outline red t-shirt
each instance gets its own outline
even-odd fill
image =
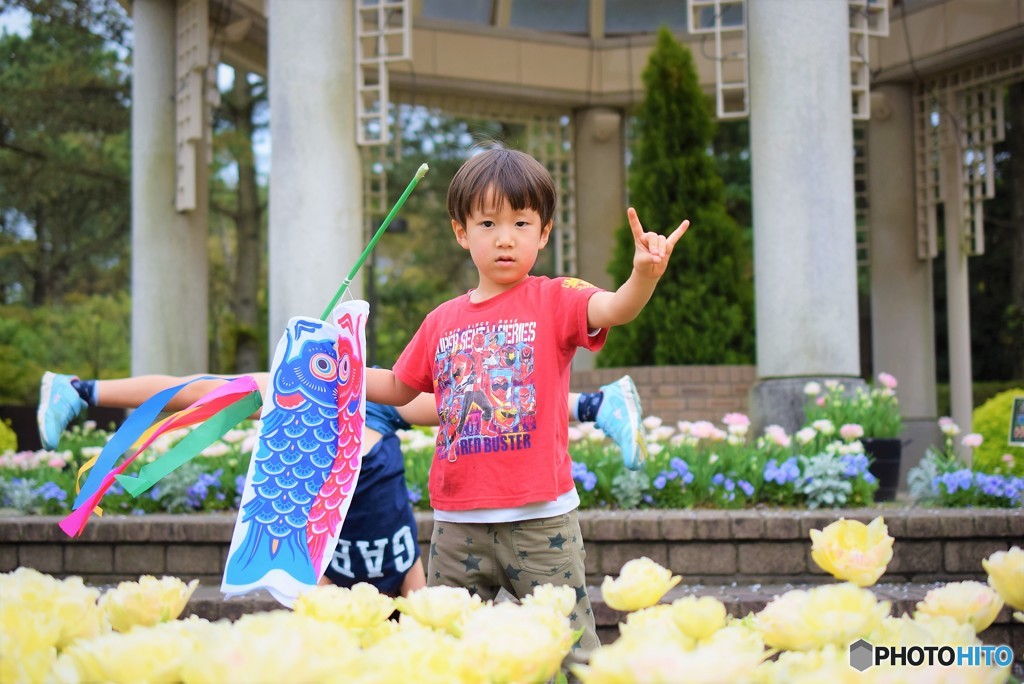
[[[507,508],[556,499],[574,486],[567,446],[568,411],[567,402],[572,358],[577,347],[600,350],[608,334],[605,328],[590,336],[587,324],[587,304],[598,288],[577,278],[530,277],[515,287],[482,303],[473,304],[467,294],[446,302],[429,314],[396,363],[393,370],[400,380],[419,391],[434,392],[440,423],[434,458],[429,475],[430,502],[438,509],[455,511],[485,508]]]

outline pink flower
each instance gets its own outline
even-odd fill
[[[846,441],[850,441],[858,439],[864,435],[864,429],[858,424],[843,424],[839,431],[841,437]]]
[[[48,464],[49,466],[59,470],[62,470],[67,465],[63,458],[58,455],[56,455],[49,459]]]
[[[961,442],[963,446],[970,448],[977,448],[983,443],[983,436],[978,433],[969,433],[963,437]]]
[[[1014,456],[1008,453],[1002,455],[1001,459],[1005,464],[1009,465],[1013,465],[1014,461]]]
[[[769,441],[780,447],[789,447],[791,443],[791,440],[782,427],[778,425],[770,425],[765,428],[765,435]]]
[[[750,418],[744,414],[736,412],[726,414],[723,418],[723,423],[730,426],[735,425],[750,425]]]
[[[896,378],[892,375],[886,372],[882,372],[878,374],[878,380],[886,389],[890,390],[894,390],[898,384]]]
[[[820,406],[824,406],[825,404],[825,397],[823,396],[819,396],[815,401],[816,405]]]

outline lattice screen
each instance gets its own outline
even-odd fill
[[[994,144],[1004,139],[1003,87],[1024,75],[1024,49],[1014,53],[935,77],[919,84],[914,102],[916,167],[915,171],[918,257],[922,259],[935,258],[938,253],[938,232],[937,207],[941,200],[941,153],[944,145],[956,144],[963,169],[960,210],[966,250],[973,255],[984,252],[983,202],[994,197],[995,184]]]
[[[411,60],[411,14],[409,0],[354,0],[355,50],[355,78],[356,132],[358,145],[386,145],[391,139],[388,124],[389,102],[389,84],[387,62]]]
[[[858,266],[866,266],[870,264],[869,237],[869,212],[867,138],[868,132],[866,123],[855,121],[853,126],[854,146],[854,190],[855,212],[856,249]]]
[[[373,223],[387,212],[387,169],[390,161],[399,158],[401,133],[399,117],[395,117],[394,106],[407,104],[441,112],[450,117],[480,121],[495,121],[522,128],[525,136],[525,151],[539,160],[551,172],[558,194],[553,237],[556,275],[574,275],[578,274],[577,253],[577,233],[574,188],[573,128],[571,112],[568,108],[557,107],[551,108],[511,102],[490,101],[433,94],[397,92],[393,94],[388,124],[394,129],[392,144],[381,147],[362,147],[364,190],[364,214]]]
[[[209,123],[206,80],[207,68],[210,63],[210,32],[208,0],[178,0],[176,11],[176,89],[175,104],[176,126],[176,186],[175,208],[181,212],[194,210],[197,205],[197,166],[208,161],[198,158],[198,145],[207,135]]]

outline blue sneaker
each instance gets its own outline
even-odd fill
[[[601,387],[603,394],[602,402],[598,410],[595,422],[597,426],[616,442],[620,449],[625,467],[631,470],[638,470],[646,460],[648,455],[642,423],[642,409],[638,393],[632,379],[627,375],[612,383]]]
[[[66,427],[87,405],[71,384],[76,377],[45,372],[41,381],[39,405],[37,413],[37,420],[43,449],[55,450]]]

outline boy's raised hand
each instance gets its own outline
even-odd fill
[[[641,275],[653,278],[659,278],[666,271],[670,256],[675,245],[688,229],[690,221],[684,220],[668,237],[654,232],[645,232],[634,208],[626,210],[634,240],[635,250],[633,265],[634,269]]]

